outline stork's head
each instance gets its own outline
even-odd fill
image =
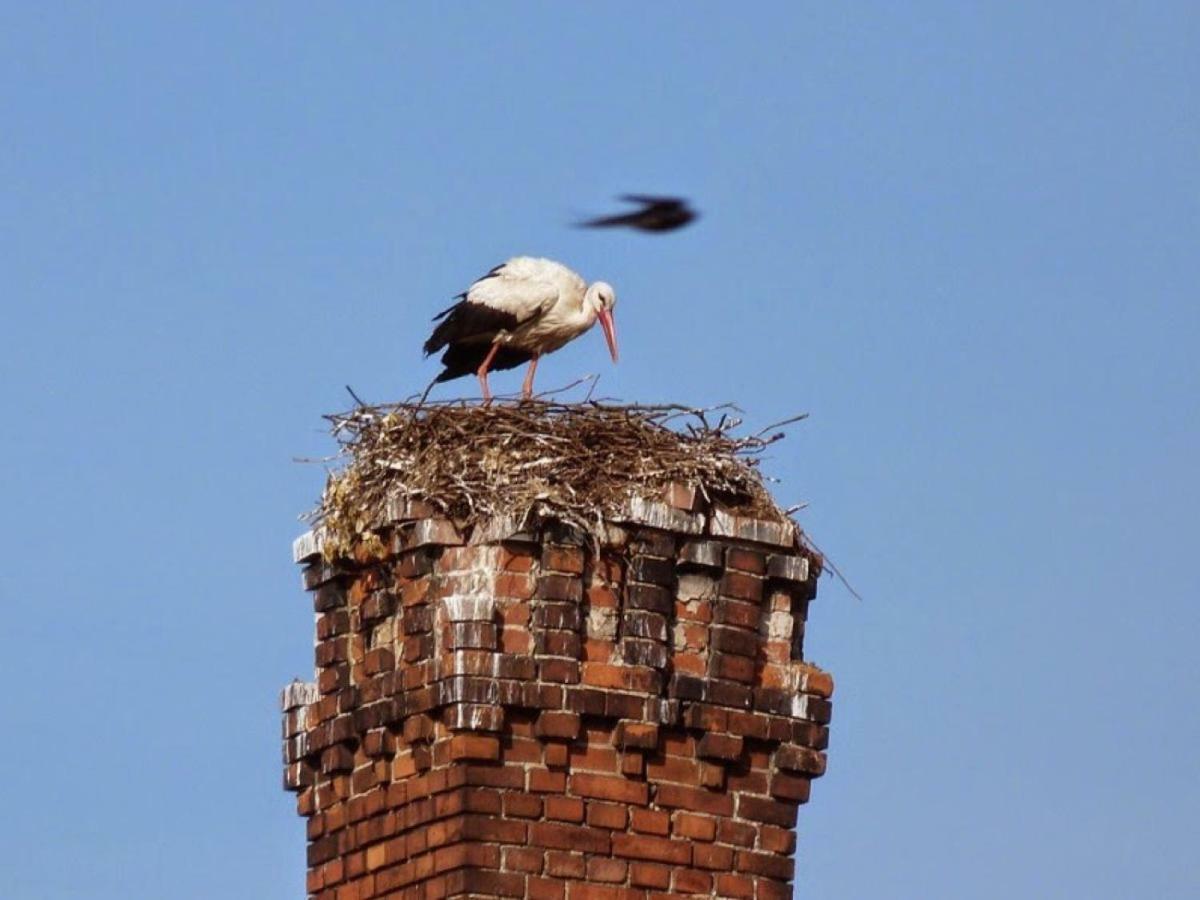
[[[618,359],[618,352],[613,313],[616,303],[616,295],[612,286],[605,282],[597,281],[590,285],[585,295],[584,302],[585,308],[594,313],[595,317],[601,324],[612,359],[615,363]]]

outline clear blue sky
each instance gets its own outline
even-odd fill
[[[617,286],[622,362],[613,369],[597,332],[546,361],[538,376],[545,387],[600,370],[604,392],[632,400],[740,401],[754,423],[811,412],[768,462],[783,503],[810,502],[801,520],[867,599],[826,580],[812,614],[808,650],[838,678],[829,772],[800,816],[798,896],[822,898],[1200,897],[1195,815],[1200,807],[1200,568],[1195,561],[1200,485],[1200,124],[1200,16],[1194,3],[634,4],[156,3],[0,5],[0,287],[2,298],[3,613],[0,860],[5,898],[294,898],[302,894],[304,829],[280,783],[278,688],[311,672],[311,609],[288,554],[301,514],[319,494],[322,470],[291,459],[329,451],[319,414],[346,406],[344,383],[379,401],[420,389],[436,369],[418,353],[431,316],[480,272],[516,252],[550,255]],[[675,236],[579,232],[563,225],[623,191],[670,191],[692,196],[705,217]]]

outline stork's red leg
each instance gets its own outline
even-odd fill
[[[529,400],[532,396],[532,391],[533,381],[539,359],[539,355],[535,354],[532,358],[523,384],[523,398]]]
[[[487,379],[488,371],[499,349],[499,343],[493,343],[486,357],[478,369],[476,373],[481,385],[482,395],[485,404],[490,403],[491,397]]]

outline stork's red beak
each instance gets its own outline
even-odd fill
[[[609,310],[600,309],[598,313],[598,318],[604,332],[605,337],[612,359],[615,364],[618,360],[618,350],[615,329],[615,325],[612,312]]]

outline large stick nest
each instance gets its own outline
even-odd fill
[[[459,401],[362,406],[328,418],[346,464],[331,474],[314,519],[324,529],[327,548],[349,549],[381,523],[390,498],[423,500],[463,526],[501,515],[525,523],[531,515],[563,521],[592,532],[600,520],[617,516],[633,496],[655,499],[670,482],[696,486],[709,501],[745,514],[778,521],[788,517],[769,496],[758,468],[759,454],[784,435],[777,428],[804,417],[798,416],[747,436],[734,434],[741,422],[732,406],[702,409],[673,405],[619,405],[603,402],[563,403],[537,400],[481,406]]]

